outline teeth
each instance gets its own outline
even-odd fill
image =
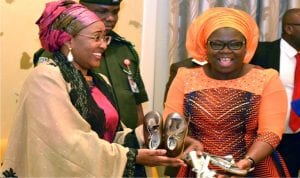
[[[231,61],[231,59],[229,58],[220,58],[220,61],[225,61],[223,62]]]
[[[92,53],[96,56],[102,57],[101,56],[103,55],[100,53]]]

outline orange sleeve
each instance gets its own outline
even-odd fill
[[[262,97],[260,106],[259,110],[258,127],[258,134],[261,135],[269,135],[265,133],[274,133],[281,139],[283,133],[285,129],[285,123],[287,111],[287,103],[288,105],[287,96],[285,90],[281,81],[278,75],[277,71],[276,71],[272,69],[267,70],[267,71],[270,76],[269,80],[265,85],[264,89],[262,93]],[[276,146],[276,144],[271,144],[272,146]]]
[[[165,107],[163,112],[163,116],[164,122],[169,113],[176,112],[180,113],[180,114],[184,115],[183,112],[184,93],[184,71],[180,68],[179,67],[178,72],[173,81],[170,87],[168,92],[167,97],[165,104]]]

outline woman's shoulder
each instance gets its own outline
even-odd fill
[[[201,78],[202,79],[206,79],[207,77],[204,72],[202,66],[200,66],[198,67],[191,68],[181,67],[179,68],[177,73],[176,76],[177,77],[184,81],[190,81],[188,82],[196,81]]]
[[[279,78],[279,72],[272,68],[263,68],[259,66],[255,66],[251,71],[250,79],[251,77],[252,79],[253,80],[265,82],[270,81],[270,80]]]
[[[278,71],[272,68],[264,68],[260,66],[251,64],[248,65],[252,65],[255,72],[262,73],[269,76],[277,75],[279,74]]]
[[[37,74],[42,73],[40,74],[50,72],[52,73],[53,72],[57,73],[55,72],[59,72],[59,68],[57,64],[51,59],[48,60],[38,64],[34,69],[33,72]]]
[[[54,61],[50,60],[52,61],[41,63],[39,63],[31,72],[28,77],[29,79],[34,80],[41,80],[48,79],[55,80],[60,81],[58,80],[63,80],[63,78],[59,68]]]
[[[43,90],[50,90],[50,88],[52,88],[51,90],[54,90],[54,88],[58,88],[62,89],[63,88],[67,90],[70,90],[70,86],[64,79],[62,75],[58,66],[46,64],[40,64],[37,66],[29,73],[24,82],[23,85],[24,92],[28,92],[32,93]]]

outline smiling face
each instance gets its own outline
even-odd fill
[[[91,68],[99,67],[103,52],[104,52],[107,46],[106,42],[105,41],[105,28],[103,23],[99,21],[98,21],[94,23],[81,30],[74,38],[72,38],[69,45],[72,49],[72,54],[74,57],[73,65],[80,70],[85,74],[88,69],[93,69]],[[94,38],[97,37],[100,36],[100,38]]]
[[[207,46],[207,55],[209,75],[214,78],[219,79],[232,79],[238,77],[243,68],[243,62],[246,52],[246,44],[245,37],[238,31],[232,28],[227,27],[218,29],[211,34],[208,39]]]
[[[92,11],[104,22],[106,30],[106,33],[110,32],[115,26],[118,20],[118,14],[120,10],[120,6],[118,5],[105,5],[89,3],[81,3],[85,6],[90,10]]]

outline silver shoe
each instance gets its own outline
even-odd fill
[[[204,152],[203,151],[202,156],[198,157],[195,151],[190,151],[187,155],[185,159],[193,168],[193,171],[197,174],[199,174],[201,178],[209,176],[213,177],[216,174],[212,174],[217,172],[210,170],[209,171],[208,165],[209,163],[213,165],[217,166],[223,170],[232,174],[238,175],[240,176],[244,176],[248,173],[252,171],[253,171],[253,169],[245,170],[246,169],[241,169],[236,166],[235,167],[235,162],[232,155],[222,156],[218,156],[214,155]]]
[[[163,124],[162,117],[160,113],[156,111],[150,111],[145,115],[143,123],[144,135],[145,144],[147,148],[152,149],[157,149],[161,146],[163,137]]]

